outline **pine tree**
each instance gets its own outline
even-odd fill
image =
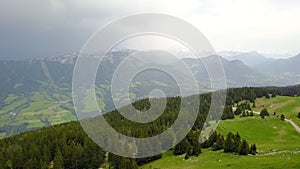
[[[49,163],[51,160],[51,154],[48,146],[46,145],[44,145],[43,148],[43,160],[45,163]]]
[[[239,154],[242,155],[248,155],[249,153],[249,146],[246,140],[243,139],[240,149]]]
[[[256,107],[255,99],[252,106],[253,108],[257,108]]]
[[[53,160],[53,168],[56,169],[63,169],[64,167],[63,158],[60,150],[58,150]]]
[[[221,118],[222,120],[229,119],[234,119],[234,115],[231,104],[230,106],[226,106],[224,109],[224,111]]]
[[[40,169],[48,169],[49,168],[46,162],[45,162],[41,160],[40,163]]]
[[[280,117],[282,121],[283,120],[284,122],[285,118],[285,117],[282,113]]]
[[[24,168],[36,169],[40,169],[40,165],[38,161],[36,159],[30,158],[26,163]]]
[[[234,137],[234,151],[233,152],[239,153],[240,149],[241,141],[241,137],[238,132],[237,132],[235,136]]]
[[[224,152],[234,152],[235,148],[234,138],[235,138],[234,134],[233,134],[230,132],[229,132],[225,141],[224,150]]]
[[[187,153],[184,158],[186,160],[190,159],[189,158],[189,155]]]
[[[199,139],[199,135],[196,133],[191,132],[190,143],[192,147],[192,151],[191,155],[198,156],[201,152],[201,145],[198,140]]]
[[[250,151],[249,153],[253,155],[255,155],[257,153],[257,149],[255,144],[253,144],[252,146],[251,144]]]
[[[176,155],[181,155],[185,153],[186,153],[186,151],[188,147],[189,145],[190,147],[190,145],[186,138],[184,138],[181,142],[176,145],[173,152],[175,156]]]
[[[224,137],[219,134],[218,137],[217,141],[216,142],[213,146],[212,149],[213,147],[213,151],[215,151],[220,150],[224,148],[225,140],[224,142]]]
[[[5,162],[5,160],[2,152],[0,150],[0,165],[1,163],[0,168]]]
[[[264,119],[265,116],[269,116],[269,112],[268,112],[267,108],[265,108],[260,112],[260,116]]]
[[[185,152],[188,156],[192,156],[193,150],[193,148],[190,143],[187,147]]]
[[[201,146],[199,142],[198,142],[194,144],[193,145],[192,155],[193,155],[197,157],[201,152]]]

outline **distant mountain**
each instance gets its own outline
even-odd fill
[[[268,83],[267,81],[269,77],[263,74],[258,72],[252,68],[246,65],[242,62],[238,60],[229,61],[219,56],[209,56],[202,59],[204,60],[211,65],[212,65],[217,62],[217,59],[220,59],[224,69],[224,71],[226,78],[227,84],[229,87],[244,86],[262,86]],[[203,78],[208,78],[207,74],[205,69],[199,60],[199,59],[186,58],[184,60],[191,68],[196,75],[196,78],[204,80]]]
[[[299,55],[287,59],[269,60],[263,63],[259,64],[253,67],[257,70],[273,76],[281,76],[279,75],[292,76],[299,77],[300,75],[300,65],[299,67],[300,61],[300,54],[297,54]]]
[[[217,52],[217,55],[221,55],[220,56],[227,60],[232,60],[232,56],[233,57],[237,55],[242,54],[242,52],[234,51],[229,51],[224,50]]]
[[[251,66],[252,66],[263,63],[269,60],[270,60],[261,54],[256,51],[252,51],[250,52],[243,52],[245,53],[239,52],[221,52],[220,55],[228,60],[232,61],[233,60],[239,60],[246,64],[246,65]]]

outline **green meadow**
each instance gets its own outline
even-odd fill
[[[300,133],[297,133],[295,129],[288,123],[275,116],[271,116],[263,120],[258,114],[253,117],[237,117],[231,120],[225,120],[221,121],[217,129],[217,132],[225,135],[229,132],[238,133],[251,144],[255,143],[258,149],[258,154],[254,156],[254,155],[241,156],[223,152],[223,150],[219,151],[213,151],[210,149],[202,149],[202,153],[197,157],[191,157],[187,160],[184,160],[184,155],[180,156],[174,156],[171,150],[163,154],[162,158],[141,167],[141,168],[146,169],[152,168],[153,169],[158,168],[165,169],[189,169],[210,168],[214,169],[233,168],[241,169],[248,168],[300,168],[300,143]]]
[[[268,99],[264,98],[266,97],[256,99],[256,108],[254,108],[255,111],[260,112],[263,108],[267,108],[270,114],[273,115],[274,112],[280,117],[281,114],[284,114],[287,119],[292,119],[299,127],[300,125],[300,118],[297,117],[297,116],[300,111],[300,97],[296,97],[280,96],[276,96],[276,97]]]

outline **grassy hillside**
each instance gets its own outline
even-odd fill
[[[184,160],[184,156],[175,156],[170,152],[163,154],[162,158],[146,165],[139,167],[142,169],[203,169],[222,169],[226,168],[231,169],[243,169],[245,168],[250,169],[265,168],[263,169],[290,168],[300,168],[299,158],[299,154],[289,153],[291,152],[285,152],[278,154],[273,155],[257,156],[239,156],[231,154],[227,154],[220,151],[214,152],[216,151],[205,150],[202,154],[197,157],[191,157],[187,160]]]
[[[266,168],[299,168],[300,164],[299,160],[300,154],[300,145],[295,143],[300,143],[300,134],[296,132],[294,128],[288,123],[280,120],[279,118],[273,117],[266,119],[261,119],[258,115],[254,117],[244,117],[240,118],[238,117],[232,120],[226,120],[222,121],[217,129],[218,132],[226,135],[229,131],[234,132],[239,132],[241,136],[250,142],[254,142],[258,148],[258,155],[238,156],[238,155],[223,153],[223,151],[212,151],[209,149],[204,149],[202,154],[197,157],[192,157],[188,160],[184,160],[184,156],[175,156],[170,152],[163,154],[162,158],[141,167],[141,168],[146,169],[150,168],[173,169],[182,168],[187,169],[210,168],[216,169],[217,168]]]
[[[260,111],[264,108],[266,108],[269,110],[270,114],[273,114],[275,111],[277,115],[279,115],[284,114],[286,118],[291,119],[299,126],[300,126],[300,118],[297,117],[297,115],[300,111],[300,97],[277,96],[278,97],[267,99],[265,97],[256,99],[256,108],[253,109],[256,111]]]
[[[229,131],[234,132],[239,132],[242,137],[246,139],[250,142],[255,142],[258,148],[259,154],[266,154],[272,152],[278,152],[284,150],[289,150],[291,151],[300,150],[300,145],[294,143],[296,142],[300,142],[300,134],[296,132],[296,130],[287,122],[281,120],[275,117],[271,117],[266,119],[261,119],[258,115],[254,117],[245,117],[222,121],[221,122],[217,129],[218,132],[223,133],[228,133]]]

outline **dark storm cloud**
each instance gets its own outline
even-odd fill
[[[24,1],[14,0],[8,1],[0,1],[0,38],[0,59],[18,59],[34,57],[54,56],[66,53],[70,51],[78,51],[82,46],[90,35],[109,18],[114,15],[110,15],[110,11],[101,8],[100,3],[98,7],[92,8],[92,5],[84,5],[84,1],[74,1],[70,3],[72,1],[61,1],[51,0],[47,1],[33,0]]]

